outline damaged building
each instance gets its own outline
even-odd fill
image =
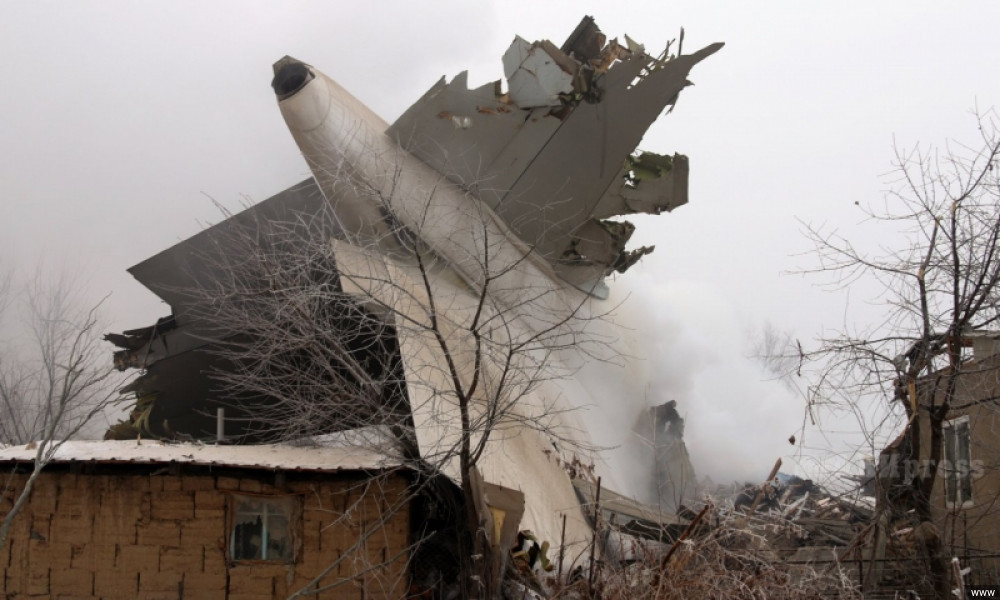
[[[899,586],[927,594],[930,587],[926,540],[937,540],[938,553],[933,559],[943,561],[948,568],[952,588],[963,584],[990,585],[1000,578],[1000,513],[995,505],[1000,492],[1000,421],[995,406],[1000,393],[1000,332],[976,330],[942,346],[941,353],[930,361],[912,389],[898,399],[906,401],[912,424],[881,452],[875,481],[881,517],[871,537],[873,564],[870,587]],[[914,489],[918,484],[927,488],[930,519],[922,523],[917,516],[916,503],[920,501]],[[950,346],[960,351],[959,365],[953,369],[938,362]],[[933,414],[940,418],[940,445],[935,453]],[[932,462],[938,463],[933,479],[928,481]],[[949,396],[947,412],[939,412]],[[954,371],[954,384],[948,381]],[[949,395],[948,385],[955,385]]]
[[[313,175],[132,267],[129,273],[168,305],[172,313],[150,326],[107,336],[117,347],[115,365],[138,373],[126,390],[136,399],[129,418],[109,429],[108,438],[130,440],[155,438],[183,444],[223,442],[237,448],[375,427],[379,432],[379,456],[418,471],[463,480],[456,453],[462,431],[477,430],[476,468],[485,489],[518,491],[524,507],[515,522],[576,561],[594,550],[585,490],[601,476],[621,511],[660,530],[679,523],[652,518],[648,508],[628,508],[635,498],[677,496],[674,482],[694,478],[681,437],[683,422],[672,404],[650,408],[651,430],[639,433],[651,442],[639,468],[656,491],[640,489],[623,480],[621,468],[585,451],[607,412],[620,411],[620,398],[601,397],[576,375],[595,357],[613,371],[615,358],[629,354],[609,309],[606,276],[626,271],[653,247],[628,248],[635,227],[622,216],[668,212],[688,202],[688,158],[637,149],[647,128],[676,102],[694,66],[723,47],[716,43],[686,55],[675,42],[654,57],[633,41],[608,40],[587,16],[561,46],[516,38],[501,60],[506,80],[469,89],[466,73],[436,83],[391,126],[313,66],[287,56],[275,63],[272,85],[281,112]],[[496,540],[510,537],[496,511]],[[596,349],[579,350],[587,340],[596,341]],[[333,459],[319,471],[340,469]]]

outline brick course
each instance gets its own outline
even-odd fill
[[[315,596],[318,600],[357,598],[401,598],[406,592],[406,548],[409,541],[409,511],[404,507],[383,525],[379,523],[387,505],[405,496],[407,485],[402,476],[391,475],[386,482],[367,488],[357,474],[331,474],[289,479],[281,488],[275,488],[275,474],[267,472],[155,474],[69,473],[51,469],[39,476],[30,500],[16,518],[6,548],[0,549],[0,584],[9,598],[221,598],[256,600],[282,598],[302,587],[338,558],[342,561],[322,582],[322,586],[343,580],[344,584]],[[226,560],[229,492],[253,494],[298,494],[302,505],[294,527],[297,551],[295,564],[251,563],[231,564]],[[28,476],[14,475],[13,488],[0,498],[0,516],[6,512]],[[402,553],[399,559],[383,567],[369,569],[372,561]],[[357,544],[361,532],[371,532],[364,544]]]

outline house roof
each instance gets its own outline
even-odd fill
[[[211,445],[188,443],[170,443],[150,440],[130,441],[68,441],[58,448],[51,463],[130,464],[183,464],[302,471],[333,472],[353,470],[381,470],[400,466],[400,461],[367,448],[339,443],[314,443],[310,445],[273,444],[265,445]],[[37,450],[33,444],[0,447],[0,464],[5,464],[34,461]]]

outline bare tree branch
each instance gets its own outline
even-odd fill
[[[117,400],[119,379],[111,366],[106,364],[104,349],[100,347],[98,333],[98,305],[82,311],[73,304],[79,300],[77,290],[71,289],[69,280],[63,279],[51,286],[38,277],[28,289],[26,295],[27,324],[30,331],[30,343],[0,352],[0,415],[0,444],[34,444],[35,456],[32,471],[0,526],[0,546],[4,545],[14,520],[29,497],[37,477],[65,442],[80,434],[85,427]],[[11,289],[7,278],[6,291]]]
[[[980,138],[978,145],[948,144],[941,153],[916,146],[908,152],[896,146],[893,185],[886,195],[884,208],[867,210],[867,217],[891,234],[895,230],[902,234],[903,244],[865,253],[848,240],[807,225],[805,234],[814,244],[818,266],[809,272],[832,275],[832,287],[846,286],[865,278],[879,283],[886,318],[858,335],[849,331],[820,341],[818,348],[802,354],[818,374],[811,393],[853,410],[874,451],[898,433],[890,449],[925,465],[902,482],[883,480],[880,505],[898,518],[912,509],[916,525],[933,523],[932,493],[942,456],[943,430],[963,376],[984,369],[966,350],[972,334],[994,327],[1000,317],[997,285],[1000,280],[998,245],[1000,238],[1000,172],[996,169],[1000,151],[1000,129],[993,111],[975,114]],[[950,566],[928,541],[923,551],[936,595],[949,596]],[[886,414],[886,408],[904,413],[905,421],[871,418],[872,413]],[[890,431],[883,430],[882,423],[897,423]]]

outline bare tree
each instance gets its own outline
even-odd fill
[[[938,597],[950,597],[949,566],[936,525],[932,494],[941,464],[946,420],[955,403],[963,377],[982,371],[986,363],[974,360],[966,349],[976,332],[997,331],[1000,254],[1000,132],[995,111],[975,114],[979,140],[969,145],[952,141],[943,148],[896,149],[892,184],[883,205],[866,209],[867,217],[877,224],[882,237],[877,250],[868,251],[853,241],[818,228],[808,228],[808,235],[815,244],[819,273],[834,275],[833,286],[845,288],[859,281],[874,282],[885,311],[880,322],[824,339],[817,350],[800,354],[803,359],[822,361],[819,376],[810,390],[810,406],[826,403],[855,412],[873,446],[890,434],[900,434],[888,449],[920,466],[881,482],[880,505],[889,511],[881,517],[880,526],[911,511],[930,582]]]
[[[499,588],[482,508],[476,504],[475,472],[489,446],[509,433],[526,428],[541,431],[567,448],[583,446],[563,420],[558,398],[536,393],[545,382],[568,375],[566,357],[584,353],[604,359],[603,340],[587,326],[602,315],[594,312],[587,294],[557,281],[543,261],[505,232],[500,220],[479,202],[469,201],[470,211],[456,235],[469,240],[461,269],[428,244],[420,224],[433,220],[434,188],[428,190],[416,226],[405,227],[394,216],[401,211],[396,197],[361,182],[344,192],[377,207],[380,221],[359,231],[344,226],[345,206],[325,201],[304,210],[264,219],[251,210],[232,216],[213,232],[212,246],[194,259],[189,271],[197,284],[182,291],[187,300],[176,316],[183,326],[211,345],[218,367],[213,373],[223,398],[247,415],[246,430],[253,436],[282,440],[297,439],[335,430],[353,430],[360,443],[378,448],[430,479],[445,473],[459,482],[465,513],[461,523],[463,587],[466,597],[491,597]]]
[[[65,442],[77,435],[97,416],[103,413],[117,397],[115,372],[107,362],[96,331],[98,325],[97,308],[80,309],[80,294],[65,277],[49,285],[40,277],[27,287],[24,302],[27,332],[22,343],[8,345],[0,353],[0,444],[32,444],[36,452],[32,472],[6,512],[0,525],[0,546],[4,545],[14,520],[31,493],[35,480]],[[14,288],[11,277],[6,277],[0,296],[0,306],[7,308],[19,305],[11,294]],[[9,481],[2,488],[8,491]]]

